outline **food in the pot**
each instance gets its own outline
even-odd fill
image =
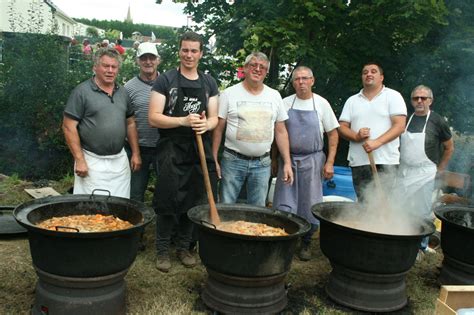
[[[220,223],[217,227],[217,229],[232,233],[239,234],[249,235],[254,236],[285,236],[289,234],[282,228],[278,228],[274,227],[261,223],[256,223],[245,221],[240,220],[238,221],[228,221]]]
[[[55,231],[68,232],[106,232],[127,229],[134,226],[129,222],[110,215],[94,214],[96,215],[75,215],[60,217],[53,217],[36,224],[36,226],[41,228]]]

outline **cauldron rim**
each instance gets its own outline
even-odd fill
[[[132,233],[150,223],[155,215],[153,210],[142,203],[137,201],[120,197],[100,195],[94,194],[90,195],[86,194],[51,196],[36,199],[20,204],[14,209],[13,214],[17,222],[29,231],[51,236],[70,238],[97,238],[114,237],[120,235]],[[76,204],[82,202],[92,202],[112,204],[127,204],[131,206],[142,215],[142,221],[136,224],[131,228],[113,231],[103,232],[72,232],[54,231],[40,228],[28,219],[28,215],[46,206],[58,204]]]
[[[340,224],[335,223],[319,213],[320,211],[319,205],[324,205],[324,207],[334,206],[335,207],[342,206],[346,207],[350,205],[358,207],[361,204],[356,202],[352,203],[337,201],[332,202],[324,202],[318,203],[312,206],[311,210],[313,214],[317,219],[330,225],[350,232],[362,235],[371,236],[379,238],[392,239],[409,239],[422,236],[425,237],[430,235],[436,230],[434,223],[426,220],[422,222],[422,226],[425,232],[421,233],[413,234],[392,234],[382,233],[364,230],[353,228]]]
[[[446,219],[446,214],[453,211],[460,211],[469,212],[474,214],[474,205],[447,204],[442,204],[444,205],[437,206],[433,211],[435,215],[438,219],[442,221],[443,224],[448,224],[454,226],[458,229],[472,233],[474,233],[474,228],[464,226],[452,221],[447,218]]]
[[[209,222],[195,218],[194,216],[204,208],[209,208],[209,205],[199,205],[188,210],[188,216],[191,221],[202,228],[206,228],[209,232],[228,237],[245,240],[266,241],[275,241],[291,239],[301,236],[309,231],[311,227],[309,222],[305,219],[297,215],[292,213],[274,209],[271,209],[264,207],[240,203],[230,204],[219,203],[215,205],[220,213],[225,212],[239,211],[244,212],[262,213],[274,216],[288,220],[298,225],[299,227],[298,231],[285,236],[257,236],[233,233],[225,231],[219,230]],[[232,209],[237,207],[239,209]]]

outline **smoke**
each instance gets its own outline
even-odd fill
[[[367,185],[363,193],[363,200],[360,204],[360,208],[354,211],[345,211],[333,222],[343,225],[361,230],[382,234],[397,235],[417,235],[424,232],[422,227],[427,218],[423,218],[423,209],[420,209],[420,204],[423,204],[423,195],[419,192],[411,192],[408,196],[406,191],[398,186],[397,173],[386,172],[379,173],[380,185],[373,181]]]

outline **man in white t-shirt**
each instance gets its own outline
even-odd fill
[[[263,83],[269,67],[269,61],[267,56],[259,51],[248,55],[244,64],[244,81],[226,89],[222,93],[219,100],[218,124],[213,133],[213,151],[218,176],[221,180],[221,202],[226,203],[235,203],[245,182],[247,182],[247,202],[254,205],[265,206],[271,170],[270,148],[274,137],[284,162],[282,178],[286,184],[291,185],[293,181],[293,175],[289,150],[288,134],[284,122],[288,117],[280,94]],[[218,161],[218,153],[225,126],[225,147],[220,165]]]
[[[373,179],[368,154],[372,152],[378,172],[395,172],[400,160],[399,145],[399,136],[404,132],[407,109],[403,98],[400,93],[383,85],[384,76],[382,67],[376,63],[371,62],[364,65],[361,76],[363,88],[359,93],[350,97],[345,104],[339,120],[340,124],[339,135],[350,142],[348,157],[349,165],[352,169],[352,174],[354,186],[357,195],[360,200],[364,188]]]
[[[315,81],[312,70],[304,65],[295,69],[292,75],[292,82],[296,93],[285,98],[284,102],[287,109],[289,118],[285,123],[289,135],[291,160],[294,177],[293,186],[285,185],[281,177],[283,175],[281,166],[279,169],[272,206],[276,209],[286,211],[299,215],[311,223],[312,229],[302,237],[301,247],[298,253],[299,258],[304,261],[311,259],[309,247],[312,235],[316,232],[319,226],[319,221],[312,215],[311,206],[323,201],[322,185],[323,177],[329,179],[333,177],[334,171],[334,163],[338,141],[338,130],[339,124],[330,105],[326,99],[311,91]],[[328,137],[328,158],[323,151],[324,139],[324,132]]]

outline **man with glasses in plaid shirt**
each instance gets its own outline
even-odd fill
[[[270,150],[274,137],[284,162],[282,178],[286,185],[291,185],[293,181],[293,175],[290,156],[288,134],[284,123],[288,118],[283,101],[278,91],[270,88],[263,83],[269,67],[269,61],[267,56],[260,52],[255,52],[247,56],[244,65],[244,81],[226,89],[222,93],[219,100],[218,124],[213,133],[213,153],[216,164],[218,177],[221,178],[221,203],[236,203],[243,184],[247,181],[247,202],[254,205],[265,206],[271,172],[271,163]],[[218,162],[218,153],[225,126],[226,127],[224,149],[221,162]]]

